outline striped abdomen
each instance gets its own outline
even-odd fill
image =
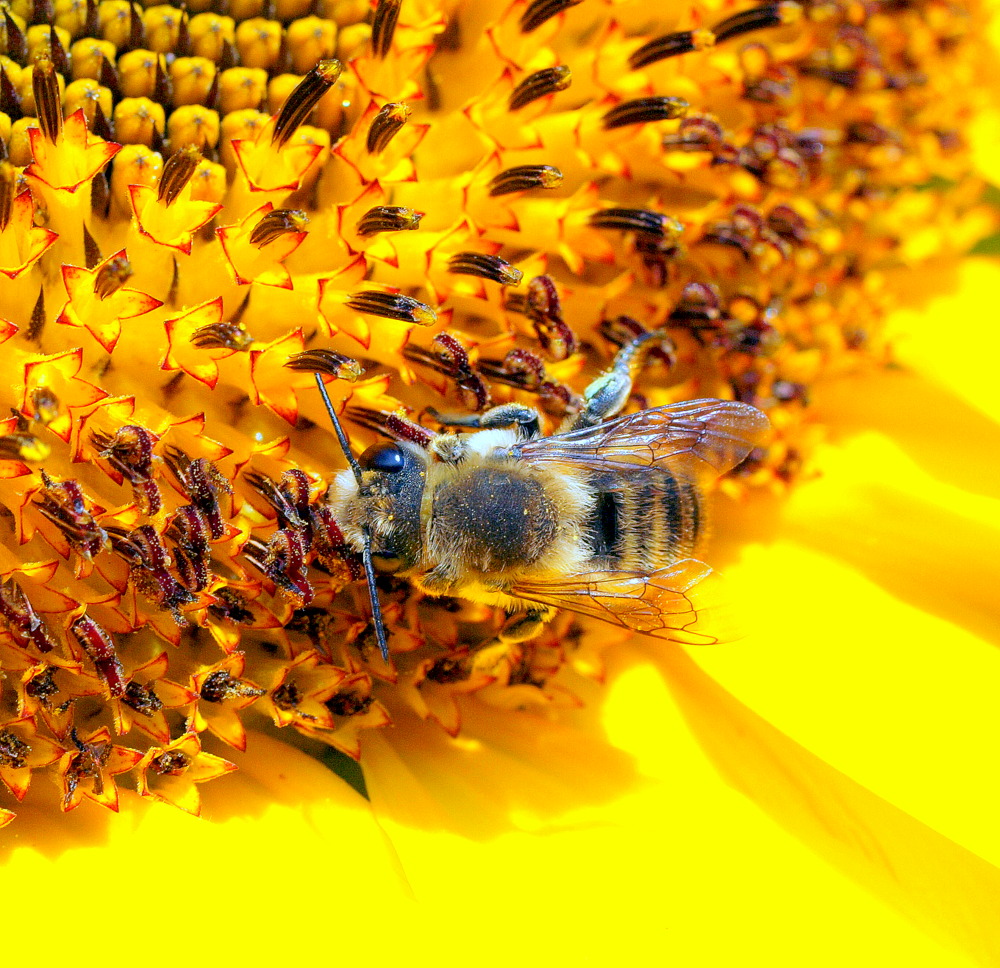
[[[694,484],[661,470],[644,468],[631,474],[611,473],[594,473],[590,479],[590,488],[596,499],[586,524],[586,540],[592,555],[592,571],[652,572],[675,561],[694,556],[703,530],[702,499]]]

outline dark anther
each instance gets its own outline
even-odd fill
[[[508,352],[503,360],[479,360],[479,370],[492,380],[520,389],[533,392],[538,391],[545,381],[545,369],[543,361],[535,354],[523,349],[515,349]]]
[[[271,699],[275,706],[284,711],[292,711],[297,710],[302,701],[303,697],[299,688],[293,683],[283,683],[271,692]]]
[[[307,576],[306,548],[302,533],[295,529],[276,530],[264,548],[256,538],[247,542],[243,549],[244,557],[277,585],[278,589],[292,600],[297,609],[310,603],[313,597],[313,590]]]
[[[58,482],[52,480],[43,469],[41,473],[44,489],[36,501],[39,512],[60,530],[70,544],[82,556],[88,559],[102,550],[107,538],[105,531],[98,526],[93,516],[86,506],[80,484],[73,480]]]
[[[31,418],[46,427],[58,417],[60,410],[60,403],[51,387],[45,386],[38,386],[32,390],[29,398],[31,405]]]
[[[682,118],[689,108],[689,103],[683,99],[676,97],[659,96],[642,98],[624,102],[607,111],[602,118],[602,126],[607,130],[636,124]]]
[[[715,287],[705,283],[689,283],[684,288],[674,308],[668,317],[671,324],[686,326],[693,328],[714,327],[722,318],[720,294]]]
[[[324,704],[330,712],[339,717],[350,717],[364,714],[368,711],[374,700],[369,689],[352,688],[333,694]]]
[[[145,28],[141,13],[141,9],[135,4],[129,4],[130,16],[129,37],[126,43],[119,48],[119,54],[132,50],[145,48]]]
[[[377,57],[384,58],[390,50],[400,11],[402,0],[379,0],[373,19],[371,40],[373,51]]]
[[[175,200],[181,191],[194,175],[197,168],[202,160],[202,156],[196,146],[189,144],[172,153],[165,163],[157,189],[158,200],[163,202],[168,206]]]
[[[189,768],[191,761],[187,754],[180,750],[168,750],[153,758],[150,763],[151,768],[159,775],[166,776],[180,776]]]
[[[225,530],[217,496],[218,492],[231,493],[232,487],[229,481],[205,458],[190,459],[181,451],[175,448],[169,448],[164,454],[164,459],[190,498],[193,505],[205,516],[213,541],[221,538]]]
[[[141,715],[149,717],[163,708],[163,703],[157,695],[151,685],[142,685],[131,679],[126,686],[125,692],[121,701],[130,708]]]
[[[343,69],[341,63],[333,58],[321,61],[306,74],[289,96],[279,111],[272,136],[272,143],[281,148],[305,120],[322,97],[338,79]]]
[[[463,402],[471,409],[478,412],[486,408],[490,400],[489,390],[482,378],[476,371],[469,358],[468,351],[456,337],[448,333],[439,333],[432,341],[437,348],[437,353],[412,344],[407,345],[403,351],[404,357],[410,361],[424,366],[454,381],[463,396]]]
[[[250,243],[260,248],[286,234],[305,232],[310,220],[305,212],[300,210],[279,208],[275,209],[263,216],[253,229],[250,236]]]
[[[46,56],[39,56],[34,63],[32,73],[32,87],[40,129],[45,139],[54,144],[62,130],[63,118],[57,72],[51,59]]]
[[[391,102],[384,105],[375,116],[372,121],[367,134],[366,146],[368,153],[375,154],[381,152],[398,132],[409,118],[412,112],[407,104],[399,102]]]
[[[172,562],[159,534],[151,525],[144,525],[129,533],[118,529],[108,529],[114,550],[129,560],[132,566],[132,576],[139,591],[158,606],[170,611],[178,625],[186,624],[179,610],[181,606],[194,602],[196,597],[166,570]]]
[[[325,374],[335,378],[354,382],[362,376],[364,371],[357,361],[334,351],[326,349],[314,349],[295,354],[289,357],[283,365],[292,370]]]
[[[525,309],[534,326],[537,336],[543,347],[556,361],[564,360],[576,351],[577,343],[576,336],[563,319],[558,292],[552,279],[544,275],[532,279],[528,285],[527,298]]]
[[[15,639],[21,643],[31,642],[43,653],[51,651],[56,645],[44,622],[38,616],[22,590],[14,579],[10,578],[0,583],[0,613],[6,621],[9,629]]]
[[[31,4],[31,15],[29,23],[33,25],[48,25],[52,23],[54,18],[53,4],[52,0],[34,0]]]
[[[72,623],[70,630],[94,665],[100,677],[108,688],[111,696],[120,698],[125,694],[126,686],[123,667],[117,656],[113,642],[109,634],[99,625],[87,616],[83,614]]]
[[[22,103],[19,93],[5,70],[0,66],[0,109],[10,117],[15,120],[23,117]]]
[[[456,254],[449,259],[448,266],[449,271],[456,274],[471,275],[494,281],[505,286],[516,286],[520,284],[523,276],[522,271],[512,266],[504,260],[496,256],[472,252],[464,252]]]
[[[153,448],[159,438],[147,429],[137,425],[128,425],[119,429],[113,438],[101,433],[94,433],[91,438],[93,444],[98,450],[98,456],[108,461],[112,467],[132,484],[140,508],[145,514],[153,515],[159,512],[162,503],[160,493],[152,474],[154,458]]]
[[[564,65],[556,66],[540,70],[523,79],[515,88],[509,97],[508,104],[509,110],[516,111],[534,101],[552,94],[566,90],[570,86],[572,78],[570,69]]]
[[[796,4],[772,2],[733,15],[722,20],[712,28],[717,44],[755,30],[779,26],[790,21],[790,11]]]
[[[0,460],[17,460],[35,462],[43,460],[49,456],[50,451],[47,445],[34,435],[29,433],[13,433],[11,434],[0,435]]]
[[[245,475],[245,480],[256,492],[262,496],[275,511],[278,517],[278,527],[283,530],[288,528],[305,529],[309,526],[308,479],[305,480],[304,507],[302,500],[303,496],[301,482],[297,481],[291,482],[289,487],[280,486],[265,475],[250,472]],[[282,485],[286,483],[286,479],[289,474],[299,474],[306,478],[302,471],[287,471],[283,477]]]
[[[643,45],[631,54],[628,62],[631,69],[636,70],[658,61],[709,47],[715,42],[715,36],[711,31],[699,29],[669,33],[654,39]]]
[[[715,119],[705,115],[689,115],[682,120],[676,132],[664,136],[662,144],[665,149],[694,152],[705,151],[717,153],[723,144],[724,137],[722,127]]]
[[[104,259],[99,245],[97,241],[93,236],[85,223],[83,226],[83,235],[84,251],[86,266],[87,270],[93,270]]]
[[[581,0],[530,0],[520,19],[520,28],[522,33],[530,33],[547,21],[558,14],[583,1]]]
[[[435,323],[438,315],[431,307],[411,297],[400,294],[376,290],[367,290],[352,294],[346,301],[346,305],[357,312],[424,326]]]
[[[130,262],[123,253],[108,260],[96,274],[94,285],[95,294],[102,300],[107,299],[119,290],[128,280],[134,274]]]
[[[489,195],[494,197],[537,188],[555,188],[563,181],[562,171],[552,166],[544,165],[524,165],[513,167],[501,172],[492,179],[489,184]]]
[[[4,54],[17,64],[23,66],[26,61],[28,52],[25,35],[11,15],[6,5],[3,9],[4,23],[5,49]]]
[[[0,729],[0,768],[11,769],[19,769],[24,767],[31,752],[31,746],[22,740],[8,729]]]
[[[441,684],[449,684],[467,680],[471,673],[469,663],[462,658],[453,658],[445,656],[436,660],[428,669],[425,674],[425,678],[433,682]]]
[[[417,229],[424,213],[403,207],[395,206],[376,206],[365,213],[357,223],[356,230],[358,235],[364,237],[386,232],[410,230]]]
[[[178,509],[164,533],[169,538],[175,543],[174,558],[181,583],[190,591],[198,592],[206,589],[211,579],[211,551],[210,547],[211,533],[206,517],[198,509],[191,505],[187,505]]]
[[[253,338],[241,325],[230,322],[221,322],[198,328],[192,333],[190,339],[193,344],[199,348],[210,349],[214,348],[245,352],[249,350],[253,343]]]
[[[50,57],[57,72],[65,77],[70,71],[70,61],[66,51],[61,42],[58,34],[54,26],[49,21],[48,48]]]
[[[221,703],[234,698],[258,698],[264,694],[263,690],[246,681],[234,677],[228,672],[224,670],[219,670],[208,675],[202,684],[199,695],[203,700],[213,703]]]
[[[14,200],[16,196],[17,172],[13,165],[7,160],[2,160],[0,164],[0,231],[4,231],[8,227],[12,212]]]
[[[596,228],[644,233],[664,238],[676,238],[682,230],[682,226],[675,220],[661,213],[643,209],[619,208],[607,208],[593,213],[588,220],[589,224]]]

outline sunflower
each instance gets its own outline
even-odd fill
[[[999,886],[991,834],[995,792],[981,765],[994,677],[990,544],[996,494],[980,470],[996,434],[988,375],[968,369],[969,337],[984,368],[994,360],[982,306],[996,266],[957,258],[996,227],[988,159],[975,165],[970,143],[991,140],[988,8],[939,2],[694,2],[661,14],[634,0],[277,0],[144,6],[124,0],[52,4],[5,5],[0,76],[0,334],[7,418],[0,439],[0,777],[4,883],[35,898],[98,871],[101,896],[68,895],[94,925],[188,923],[124,884],[198,892],[214,874],[230,916],[218,935],[229,957],[288,954],[284,931],[245,931],[251,920],[306,932],[308,952],[406,954],[431,928],[438,944],[512,940],[512,957],[568,961],[662,953],[680,963],[992,963],[1000,959],[990,903]],[[719,488],[711,560],[749,633],[698,651],[564,612],[526,643],[505,639],[500,609],[423,594],[402,579],[379,578],[386,654],[354,540],[325,493],[343,459],[323,402],[339,413],[355,450],[387,435],[420,441],[443,424],[438,410],[480,413],[499,403],[529,404],[552,432],[623,346],[653,346],[636,368],[631,410],[714,396],[763,409],[772,427]],[[341,918],[302,910],[302,888],[319,884]],[[697,627],[726,640],[708,611]]]

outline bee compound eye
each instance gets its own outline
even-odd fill
[[[359,463],[363,470],[368,470],[389,473],[397,473],[404,468],[406,461],[406,456],[403,450],[397,444],[390,442],[380,442],[372,445],[363,452],[359,459]]]

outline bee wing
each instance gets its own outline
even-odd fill
[[[713,644],[719,640],[716,636],[693,629],[702,611],[696,604],[693,593],[697,585],[714,573],[710,567],[695,559],[686,559],[651,573],[627,572],[601,572],[515,584],[510,593],[518,597],[590,616],[643,634],[688,644]]]
[[[716,477],[742,461],[763,436],[769,425],[767,418],[756,408],[739,402],[702,399],[625,415],[598,425],[548,437],[537,438],[514,445],[510,450],[512,456],[532,462],[545,462],[631,471],[641,467],[660,467],[696,480]]]

